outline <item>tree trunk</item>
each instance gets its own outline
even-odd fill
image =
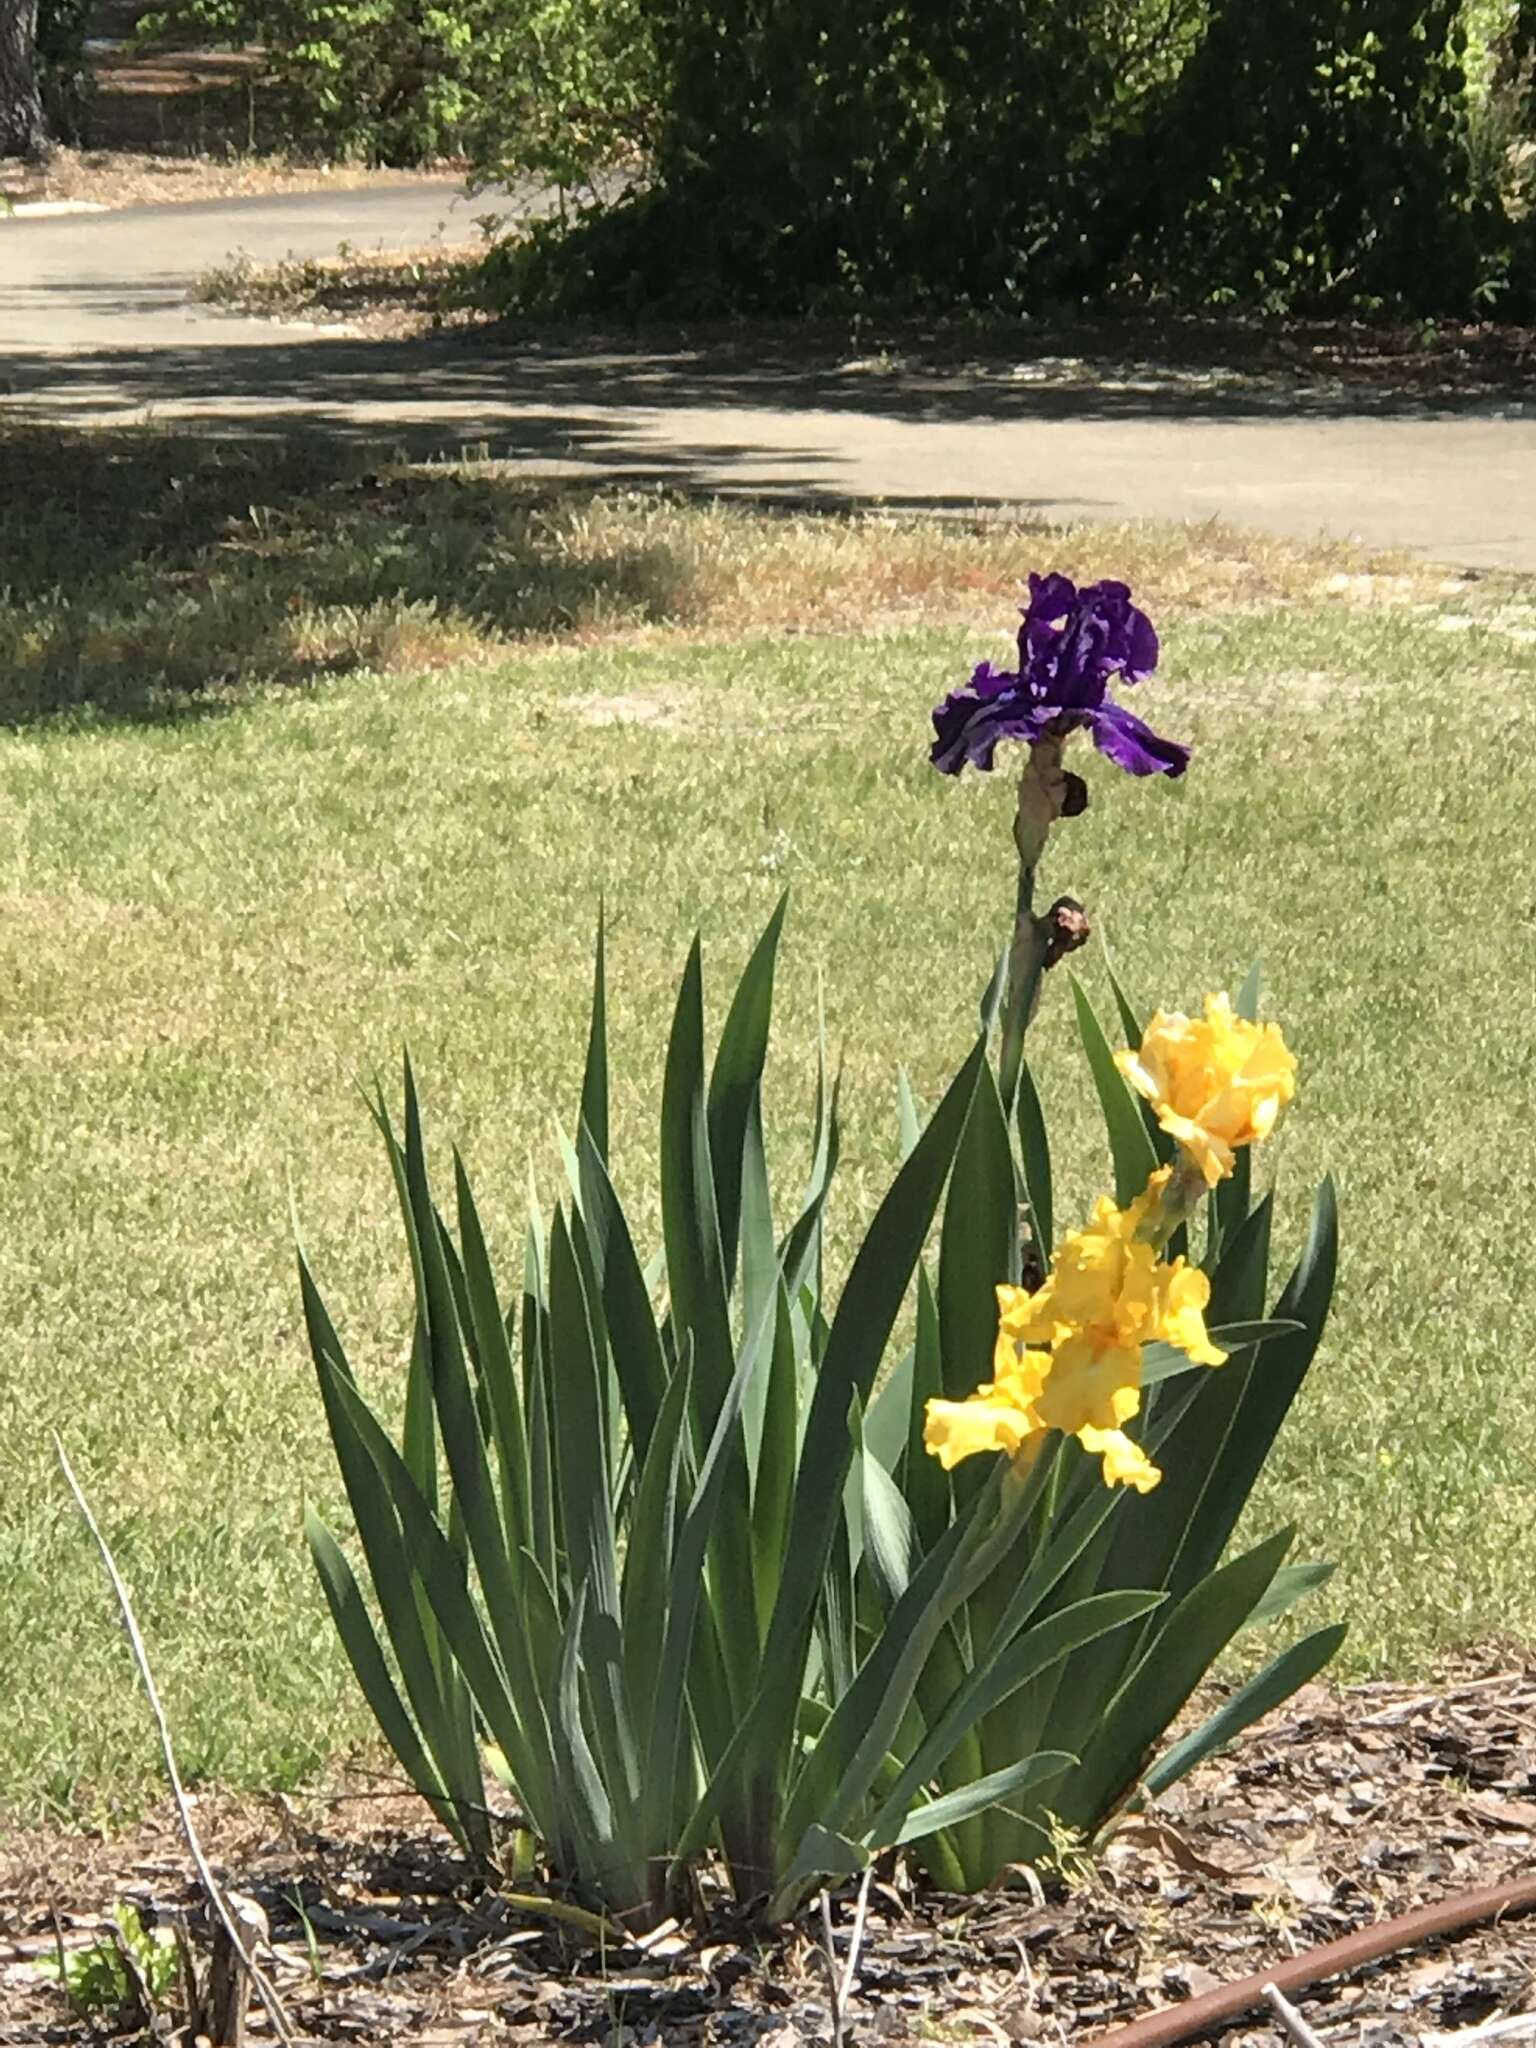
[[[51,143],[38,86],[36,60],[37,0],[0,0],[0,158],[15,157],[38,161],[49,153]]]

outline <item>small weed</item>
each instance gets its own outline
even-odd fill
[[[174,1939],[166,1929],[146,1930],[134,1905],[122,1901],[113,1908],[116,1935],[105,1935],[89,1946],[66,1953],[62,1961],[56,1958],[41,1958],[35,1967],[59,1981],[74,2008],[87,2017],[110,2020],[135,2010],[143,2001],[140,1988],[151,2004],[146,2021],[169,2000],[177,1982],[178,1960]]]

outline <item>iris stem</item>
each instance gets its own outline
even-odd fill
[[[1008,956],[1007,981],[1000,1053],[1000,1085],[1005,1109],[1010,1111],[1016,1098],[1026,1032],[1034,1014],[1049,956],[1052,932],[1050,921],[1037,915],[1034,908],[1036,877],[1053,823],[1062,814],[1067,792],[1062,770],[1063,738],[1052,735],[1030,745],[1028,762],[1019,783],[1014,835],[1019,865],[1013,933]]]

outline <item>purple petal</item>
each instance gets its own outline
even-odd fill
[[[1187,746],[1158,736],[1142,721],[1122,706],[1110,702],[1091,716],[1095,747],[1128,773],[1139,776],[1160,773],[1173,777],[1181,776],[1188,764],[1191,750]]]
[[[1078,599],[1077,587],[1069,578],[1059,572],[1051,572],[1043,576],[1032,571],[1029,576],[1030,602],[1025,612],[1026,621],[1059,621],[1065,617]]]
[[[967,764],[985,772],[991,770],[996,746],[1001,739],[1035,740],[1044,729],[1034,706],[1017,690],[1006,690],[980,697],[972,687],[952,692],[932,714],[936,738],[930,754],[931,763],[943,772],[958,775]]]
[[[1018,686],[1019,678],[1016,673],[999,670],[989,661],[983,661],[975,668],[968,688],[979,698],[992,698]]]
[[[1129,609],[1129,626],[1127,666],[1124,672],[1126,682],[1137,683],[1146,680],[1156,668],[1159,656],[1159,638],[1147,615],[1132,605]]]

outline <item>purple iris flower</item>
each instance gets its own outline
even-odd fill
[[[1188,764],[1190,748],[1162,738],[1107,694],[1114,678],[1131,685],[1146,679],[1156,667],[1159,649],[1156,632],[1123,583],[1105,580],[1079,590],[1065,575],[1029,575],[1031,596],[1018,637],[1019,671],[1000,671],[987,661],[977,667],[968,685],[951,693],[932,715],[936,736],[930,759],[941,771],[956,775],[967,763],[989,772],[999,739],[1031,742],[1081,729],[1090,730],[1098,750],[1131,774],[1180,776]]]

